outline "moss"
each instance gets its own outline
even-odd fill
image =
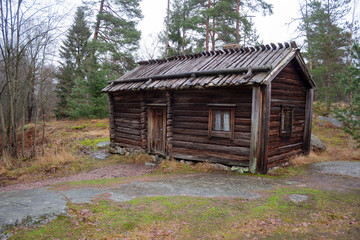
[[[88,138],[84,140],[78,142],[83,146],[86,147],[95,147],[98,143],[108,141],[110,141],[110,137],[105,137],[107,138],[102,138],[92,139]]]
[[[65,239],[91,238],[96,239],[100,238],[157,239],[172,239],[176,237],[180,239],[232,239],[247,238],[286,239],[290,238],[297,239],[317,239],[325,236],[330,239],[336,239],[340,236],[347,239],[355,239],[360,223],[354,222],[351,226],[349,222],[360,217],[360,206],[357,192],[348,192],[322,191],[309,188],[278,188],[268,192],[269,196],[253,201],[248,201],[237,198],[233,199],[204,198],[180,196],[172,197],[149,197],[139,198],[126,202],[119,203],[102,200],[92,203],[80,204],[68,203],[70,217],[61,217],[43,226],[32,229],[19,230],[13,239],[33,238],[40,239],[56,238]],[[294,203],[289,200],[289,194],[308,194],[309,200],[299,203]],[[85,208],[89,214],[87,215],[81,214]]]
[[[76,130],[83,130],[85,127],[85,125],[81,125],[79,126],[72,126],[71,129]]]

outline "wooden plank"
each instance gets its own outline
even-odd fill
[[[314,89],[308,89],[307,94],[306,100],[305,117],[304,133],[303,138],[303,148],[304,154],[308,155],[310,153],[311,145],[311,137],[312,123],[313,107],[314,93]]]
[[[172,156],[173,140],[173,103],[172,92],[167,92],[167,107],[166,112],[167,110],[166,121],[166,154],[170,156]],[[178,119],[175,120],[178,121]]]
[[[260,145],[261,143],[258,165],[258,172],[263,173],[261,174],[266,174],[268,170],[267,167],[268,158],[269,144],[269,128],[270,122],[271,100],[271,96],[272,92],[271,87],[271,81],[269,84],[262,87],[263,98],[262,109],[261,127],[260,140]]]
[[[261,124],[260,126],[261,121],[262,109],[261,110],[262,102],[262,96],[260,86],[254,86],[253,88],[252,101],[252,105],[251,126],[250,151],[250,157],[249,164],[250,172],[252,173],[256,173],[257,162],[259,158],[260,150],[260,143],[259,134],[261,131]]]
[[[140,96],[140,109],[141,107],[140,122],[142,123],[141,134],[141,148],[146,151],[148,150],[147,147],[148,146],[147,141],[148,138],[147,137],[148,134],[147,129],[147,117],[148,119],[147,112],[147,108],[145,98],[145,94],[143,91]]]

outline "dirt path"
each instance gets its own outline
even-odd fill
[[[154,170],[154,168],[145,166],[142,164],[121,164],[119,165],[114,165],[107,167],[96,169],[89,172],[86,172],[66,177],[52,178],[36,182],[16,184],[0,188],[0,193],[13,191],[20,190],[25,190],[44,187],[47,186],[59,183],[75,181],[92,180],[110,178],[126,177],[135,176],[140,176],[149,173]]]

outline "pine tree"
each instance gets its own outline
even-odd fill
[[[347,133],[356,141],[356,146],[360,147],[360,42],[354,44],[351,55],[352,64],[346,68],[347,71],[341,74],[342,84],[344,85],[346,92],[350,96],[350,101],[348,105],[343,109],[336,111],[336,117],[344,123],[343,129]]]
[[[69,107],[68,104],[68,100],[75,86],[75,82],[74,82],[76,78],[84,78],[85,75],[83,67],[85,62],[89,56],[88,42],[91,34],[90,30],[85,19],[85,13],[83,7],[78,7],[74,18],[74,22],[67,34],[66,38],[63,42],[63,46],[61,46],[60,55],[61,60],[59,70],[56,76],[58,80],[58,83],[56,87],[56,92],[58,100],[57,106],[55,111],[57,118],[61,118],[68,117],[67,111]]]
[[[344,17],[349,11],[348,6],[351,0],[329,0],[325,1],[313,0],[308,0],[304,6],[306,9],[300,29],[305,30],[306,34],[307,51],[306,55],[309,61],[311,72],[317,84],[317,99],[326,103],[329,110],[332,102],[343,99],[345,94],[340,85],[340,81],[337,76],[341,72],[345,69],[347,55],[350,38],[350,34],[348,30],[346,22],[341,22]]]
[[[118,75],[122,74],[127,70],[132,69],[135,65],[135,55],[137,50],[138,50],[141,33],[136,27],[139,20],[143,17],[140,8],[140,0],[102,0],[94,2],[87,2],[93,7],[99,7],[100,5],[95,26],[95,30],[94,39],[98,41],[101,45],[97,50],[100,54],[98,59],[106,64],[106,66],[110,67],[112,71]]]
[[[272,5],[268,4],[262,0],[251,1],[251,0],[242,1],[236,0],[173,0],[170,13],[169,40],[169,55],[185,54],[189,52],[208,50],[211,44],[211,50],[215,50],[215,48],[225,44],[232,43],[253,44],[257,43],[258,36],[248,13],[262,11],[264,15],[272,13]],[[164,42],[165,38],[163,33],[160,39]]]

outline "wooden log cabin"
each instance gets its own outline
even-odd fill
[[[232,48],[173,57],[167,59],[153,60],[139,62],[139,66],[108,85],[102,91],[108,93],[110,105],[110,138],[112,147],[118,146],[144,150],[149,153],[173,157],[179,159],[220,163],[232,166],[249,167],[251,172],[267,173],[269,168],[285,162],[294,154],[309,154],[312,122],[312,110],[315,86],[297,46],[293,43],[275,44],[241,48]]]

